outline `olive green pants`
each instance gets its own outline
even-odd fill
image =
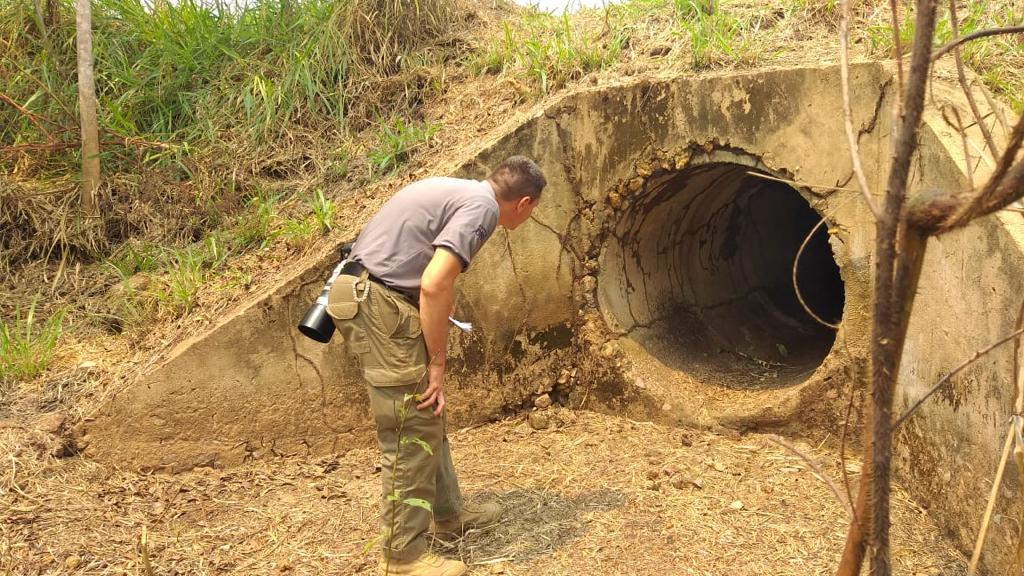
[[[377,436],[382,455],[381,471],[383,492],[381,522],[384,554],[396,560],[411,560],[420,556],[428,547],[426,536],[433,515],[440,521],[455,516],[461,508],[461,496],[455,471],[452,463],[443,417],[435,417],[431,409],[419,410],[415,409],[415,399],[406,402],[407,396],[422,388],[415,385],[393,386],[378,386],[368,385],[370,402],[377,425]],[[423,502],[429,503],[430,510],[421,506]]]
[[[364,278],[339,276],[332,287],[328,308],[351,353],[359,356],[377,429],[377,437],[382,456],[382,511],[381,516],[382,552],[394,560],[412,560],[423,554],[429,545],[426,537],[432,517],[442,521],[457,515],[461,507],[461,495],[449,450],[444,417],[434,416],[432,408],[416,410],[417,395],[426,389],[427,352],[420,325],[418,310],[397,293]]]

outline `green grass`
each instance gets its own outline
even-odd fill
[[[74,215],[74,182],[80,169],[74,0],[51,0],[55,13],[38,23],[31,0],[0,0],[0,146],[0,178],[13,180],[25,194],[0,202],[0,228],[13,227],[15,242],[0,253],[0,271],[55,254],[74,254],[78,265],[99,261],[126,277],[136,266],[131,255],[117,254],[124,240],[174,246],[221,228],[240,226],[243,243],[257,250],[276,238],[266,204],[245,204],[263,178],[287,179],[299,175],[324,186],[364,179],[363,160],[348,153],[379,118],[418,116],[417,108],[442,86],[431,74],[461,57],[465,43],[451,42],[454,0],[256,0],[228,10],[220,3],[197,0],[151,3],[134,0],[92,0],[96,84],[106,216],[117,225],[80,231]],[[406,146],[375,157],[387,173],[409,156]]]
[[[152,245],[134,242],[127,242],[122,245],[112,256],[106,259],[106,265],[115,271],[120,280],[125,280],[138,273],[151,273],[160,266],[160,249]]]
[[[749,42],[745,37],[743,23],[720,8],[709,13],[706,0],[674,0],[674,6],[679,18],[683,34],[689,38],[691,44],[692,66],[697,70],[706,69],[721,61],[732,62],[739,62],[748,54]]]
[[[37,313],[38,298],[32,301],[27,310],[16,308],[13,321],[0,320],[0,396],[5,396],[15,382],[32,378],[43,372],[51,362],[59,339],[62,333],[65,314],[63,310],[59,310],[45,319],[40,319]]]
[[[966,65],[978,73],[989,89],[1007,100],[1016,114],[1024,113],[1024,97],[1020,88],[1024,83],[1024,45],[1013,34],[974,40],[961,46],[962,57]],[[1019,25],[1024,22],[1024,6],[1000,0],[989,2],[972,2],[958,9],[959,35],[963,36],[980,29]],[[896,56],[895,39],[892,26],[889,21],[869,26],[865,29],[870,54],[876,57],[891,58]],[[903,55],[909,54],[914,32],[914,13],[910,7],[901,6],[899,37]],[[952,27],[949,12],[943,7],[936,25],[934,46],[941,46],[952,40]]]
[[[170,308],[172,312],[183,314],[190,312],[195,304],[198,290],[203,283],[206,277],[205,265],[207,261],[207,254],[203,251],[190,247],[173,254],[173,264],[169,271],[166,295],[170,298]]]
[[[136,0],[96,0],[92,1],[96,84],[105,170],[122,170],[143,162],[189,170],[189,158],[197,152],[229,150],[257,159],[261,150],[280,146],[287,134],[302,130],[340,139],[349,136],[351,115],[357,107],[365,120],[395,112],[389,90],[376,82],[382,73],[400,74],[408,62],[431,62],[436,36],[449,31],[446,23],[452,10],[450,0],[393,1],[347,0],[259,0],[228,11],[216,3],[192,0],[159,3],[155,10]],[[75,141],[78,122],[73,0],[56,0],[57,22],[48,24],[48,37],[40,35],[31,1],[0,0],[0,72],[4,93],[40,119],[39,125],[9,106],[0,106],[0,146],[45,142],[52,136],[61,141]],[[67,151],[32,158],[34,167],[64,173],[76,167],[76,153],[73,146]],[[379,53],[392,59],[385,70],[367,64],[366,55]],[[215,153],[206,158],[226,159]]]
[[[542,12],[526,12],[523,22],[505,23],[503,37],[479,52],[471,63],[471,68],[480,73],[509,73],[523,76],[531,82],[538,94],[545,94],[563,87],[569,82],[596,70],[603,69],[617,60],[628,37],[623,29],[616,27],[602,39],[596,34],[582,33],[575,30],[567,14],[555,16]]]
[[[179,247],[161,247],[135,242],[127,242],[103,263],[114,272],[121,284],[109,303],[114,320],[108,323],[117,333],[126,328],[142,326],[156,318],[178,317],[195,309],[201,291],[244,286],[251,282],[251,274],[229,267],[232,256],[267,248],[280,237],[291,248],[306,249],[319,237],[334,229],[337,216],[335,204],[321,189],[316,189],[302,205],[297,194],[283,200],[279,195],[264,191],[255,194],[250,198],[246,212],[229,227],[207,234],[202,241]]]
[[[233,240],[240,249],[245,249],[255,247],[264,249],[276,236],[278,231],[276,227],[278,219],[277,207],[278,197],[272,194],[261,192],[248,200],[248,210],[242,216],[233,232]]]
[[[370,151],[367,157],[371,177],[379,177],[392,174],[407,160],[414,149],[429,142],[440,126],[430,124],[422,125],[404,121],[400,118],[396,118],[389,123],[383,125],[378,133],[376,146]]]
[[[0,0],[0,91],[31,113],[30,117],[0,102],[0,147],[51,142],[68,147],[0,157],[0,178],[19,178],[26,202],[0,202],[0,225],[28,231],[18,238],[40,238],[33,252],[18,245],[0,253],[0,270],[20,253],[23,262],[59,253],[89,255],[125,282],[139,318],[190,309],[207,286],[235,273],[238,285],[248,284],[245,274],[225,265],[230,257],[264,249],[280,239],[292,247],[307,247],[340,224],[329,194],[342,179],[355,184],[394,173],[430,141],[439,127],[410,120],[423,117],[418,106],[443,92],[447,77],[460,78],[463,71],[511,76],[519,97],[547,95],[621,60],[640,61],[640,69],[679,64],[684,71],[749,62],[757,44],[804,26],[827,43],[837,6],[835,0],[787,0],[764,7],[721,1],[710,11],[706,0],[627,0],[579,19],[527,10],[513,16],[496,35],[474,49],[475,36],[455,30],[459,42],[450,41],[451,0],[256,0],[233,12],[201,0],[180,0],[150,11],[134,0],[93,0],[97,83],[104,165],[110,200],[122,203],[109,222],[121,227],[106,245],[74,242],[73,180],[77,171],[77,97],[73,1],[55,0],[57,20],[45,22],[45,39],[28,0]],[[994,91],[1024,113],[1024,48],[1016,35],[983,39],[963,46],[964,58]],[[992,26],[1021,24],[1024,8],[1017,0],[968,3],[961,11],[961,34]],[[859,20],[870,25],[853,31],[876,58],[894,54],[886,2],[855,4]],[[323,167],[323,173],[304,172],[302,190],[286,196],[287,182],[267,183],[261,170],[269,163],[281,166],[279,181],[304,166]],[[644,60],[652,38],[673,54],[653,64]],[[914,14],[901,3],[901,35],[909,48]],[[937,45],[952,37],[947,15],[938,23]],[[69,221],[69,227],[49,234],[38,223]],[[436,73],[437,62],[447,62],[446,75]],[[49,201],[46,192],[59,189],[63,195]],[[670,61],[683,53],[691,62]],[[757,28],[768,17],[773,27]],[[54,210],[41,210],[45,198]]]
[[[298,125],[341,126],[344,120],[350,49],[340,25],[348,2],[308,0],[299,3],[263,1],[234,12],[220,10],[214,5],[194,0],[163,3],[160,9],[149,10],[136,0],[100,0],[93,2],[95,69],[101,128],[106,138],[116,137],[178,144],[170,149],[147,148],[143,159],[150,162],[177,161],[191,149],[182,145],[211,145],[221,140],[243,137],[258,145]],[[14,48],[11,59],[0,65],[0,75],[9,78],[4,93],[56,126],[74,128],[76,99],[73,2],[58,0],[61,25],[51,28],[48,40],[21,31],[32,28],[30,2],[3,1],[0,10],[0,41]],[[28,121],[5,110],[3,114],[14,123],[0,122],[0,143],[39,141],[45,136]],[[138,159],[133,150],[105,149],[104,164],[130,164]]]
[[[314,193],[310,200],[310,207],[318,229],[325,234],[333,230],[336,216],[336,210],[333,201],[325,197],[323,190],[318,188]]]
[[[179,248],[137,247],[130,243],[125,245],[115,256],[106,261],[107,266],[115,271],[121,281],[121,289],[111,303],[116,319],[114,325],[118,332],[129,326],[141,326],[157,317],[171,317],[186,314],[195,307],[198,295],[203,286],[221,274],[226,273],[228,259],[241,249],[233,245],[226,233],[209,234],[202,242]]]

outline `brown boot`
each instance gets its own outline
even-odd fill
[[[386,563],[382,562],[380,569],[380,573],[386,576],[460,576],[466,572],[467,566],[459,560],[449,560],[432,553],[427,552],[414,560],[405,562],[392,559],[385,572]]]
[[[476,505],[467,504],[463,506],[459,514],[449,519],[435,521],[435,530],[440,533],[461,534],[467,530],[475,528],[483,528],[495,524],[500,518],[503,512],[502,506],[494,502],[489,502]]]

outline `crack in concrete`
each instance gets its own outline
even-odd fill
[[[551,226],[538,219],[534,214],[529,218],[543,228],[549,231],[559,239],[560,249],[572,255],[576,260],[581,262],[586,260],[585,257],[577,253],[571,242],[571,238],[568,232],[564,233],[560,233]],[[570,221],[570,226],[579,216],[578,212]],[[556,274],[560,271],[561,263],[560,259],[556,269]]]
[[[844,188],[852,181],[855,176],[854,172],[851,171],[846,177],[845,180],[839,181],[837,180],[835,184],[836,188]],[[838,190],[831,190],[827,195],[821,196],[826,198]]]
[[[529,304],[524,287],[517,268],[509,237],[508,230],[503,227],[506,249],[509,256],[510,265],[517,283],[518,288],[523,301],[526,306]]]
[[[858,131],[857,141],[859,145],[862,136],[872,133],[875,129],[879,118],[883,102],[893,82],[893,78],[889,78],[880,86],[878,96],[876,100],[872,116],[867,125],[861,127]]]
[[[326,387],[323,375],[317,363],[307,355],[298,350],[298,344],[293,329],[289,326],[288,333],[293,349],[293,368],[301,388],[303,379],[299,370],[297,359],[300,358],[306,361],[312,368],[316,374],[320,385],[320,396],[321,418],[324,424],[328,429],[337,434],[344,432],[332,426],[327,417]],[[289,299],[288,308],[288,317],[292,319],[292,313],[291,302]]]
[[[293,352],[293,369],[296,375],[300,388],[302,385],[302,376],[298,369],[298,358],[301,357],[315,367],[315,363],[303,354],[298,351],[297,341],[293,332],[289,326],[288,334],[292,344]],[[292,303],[289,298],[287,308],[288,314],[288,318],[292,318]]]

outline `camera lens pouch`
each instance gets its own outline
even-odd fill
[[[358,312],[360,302],[365,298],[370,282],[364,278],[346,275],[340,275],[335,280],[332,286],[328,297],[327,310],[328,314],[336,320],[349,320],[355,317]]]

